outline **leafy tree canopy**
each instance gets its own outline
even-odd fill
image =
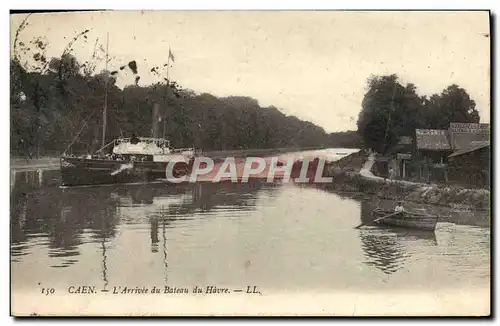
[[[192,90],[184,89],[174,81],[163,77],[160,72],[168,64],[161,64],[150,69],[147,73],[155,74],[161,82],[153,85],[139,86],[140,74],[144,72],[136,60],[120,63],[118,70],[96,72],[96,67],[103,61],[116,60],[107,56],[99,38],[95,40],[90,58],[80,63],[72,54],[73,46],[79,42],[88,42],[89,29],[79,32],[71,38],[59,57],[49,58],[46,53],[48,41],[41,37],[36,37],[28,41],[21,41],[22,32],[28,24],[29,14],[15,33],[10,71],[11,85],[11,154],[16,155],[26,155],[37,152],[41,155],[64,151],[74,138],[73,152],[92,152],[98,149],[102,142],[101,135],[105,90],[107,90],[107,125],[106,142],[118,137],[135,135],[152,136],[152,112],[154,103],[160,105],[164,135],[174,147],[197,147],[206,150],[296,147],[361,147],[361,138],[356,132],[334,133],[328,134],[320,127],[292,116],[287,116],[275,107],[261,107],[256,99],[242,96],[219,98],[209,94],[198,94]],[[114,84],[121,73],[133,73],[134,84],[121,89]]]
[[[380,153],[386,153],[397,141],[400,136],[414,136],[415,129],[447,129],[451,122],[472,123],[478,123],[480,119],[479,114],[475,107],[475,103],[464,89],[456,85],[449,86],[440,94],[435,94],[429,97],[418,95],[416,86],[410,83],[403,85],[396,74],[383,76],[371,76],[367,82],[367,91],[363,99],[362,109],[357,120],[358,132],[367,148],[371,148]]]

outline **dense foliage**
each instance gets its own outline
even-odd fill
[[[375,76],[368,79],[368,89],[362,103],[362,110],[359,115],[358,122],[358,132],[367,148],[371,148],[380,153],[386,153],[397,141],[400,136],[414,136],[416,128],[425,129],[448,129],[450,122],[471,123],[478,123],[480,119],[479,114],[475,107],[475,103],[464,89],[456,85],[449,86],[439,94],[435,94],[429,97],[418,95],[415,85],[410,83],[402,85],[395,74],[387,76]]]
[[[72,148],[73,152],[95,151],[101,146],[102,138],[103,110],[106,82],[108,86],[106,143],[117,137],[133,135],[152,136],[152,109],[155,102],[160,105],[162,116],[166,118],[160,129],[175,147],[196,147],[205,150],[213,150],[257,148],[306,147],[360,147],[360,138],[354,131],[328,134],[320,127],[292,116],[287,116],[275,107],[260,107],[256,99],[236,96],[221,98],[208,94],[199,94],[182,88],[174,82],[164,82],[144,87],[133,85],[120,89],[115,85],[116,77],[121,71],[102,72],[98,74],[87,73],[87,63],[81,65],[71,54],[65,54],[60,58],[48,60],[47,68],[41,71],[28,71],[15,60],[11,61],[11,152],[15,155],[62,153],[71,142],[78,135]],[[136,83],[139,79],[140,68],[134,61],[119,68],[130,70],[137,74]]]
[[[176,147],[194,147],[209,150],[298,147],[361,147],[361,137],[354,131],[328,134],[320,127],[292,116],[285,115],[276,107],[260,107],[258,101],[252,98],[236,96],[221,98],[208,94],[198,94],[191,90],[182,89],[176,82],[168,80],[162,73],[170,62],[160,64],[147,71],[134,60],[118,64],[115,58],[109,58],[103,45],[98,38],[90,42],[90,28],[72,35],[58,58],[49,58],[47,54],[48,41],[42,37],[35,37],[30,40],[23,39],[23,31],[30,23],[28,14],[15,32],[10,70],[11,88],[11,155],[43,155],[61,153],[71,144],[73,153],[93,152],[112,139],[122,136],[153,136],[153,107],[159,104],[162,120],[156,129]],[[75,45],[82,43],[93,44],[93,49],[88,60],[80,62],[71,54]],[[143,73],[154,75],[162,82],[143,87],[137,86]],[[114,85],[121,74],[132,74],[134,83],[122,89]],[[102,61],[120,66],[118,70],[96,72],[96,68]],[[103,140],[102,133],[104,118],[102,109],[107,102],[106,136]]]

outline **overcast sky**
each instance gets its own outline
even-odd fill
[[[483,122],[489,122],[490,60],[489,18],[487,12],[383,12],[301,11],[235,12],[117,11],[113,12],[38,14],[30,15],[29,24],[18,39],[26,42],[37,36],[43,36],[49,44],[47,56],[59,56],[72,37],[85,29],[91,29],[86,42],[83,38],[75,43],[73,54],[82,62],[90,58],[96,37],[104,44],[109,31],[109,55],[115,58],[108,69],[113,70],[131,60],[137,60],[142,85],[157,81],[157,77],[149,73],[151,67],[166,63],[169,46],[176,58],[169,75],[185,88],[221,96],[238,95],[255,97],[262,106],[274,105],[302,119],[314,122],[329,131],[356,130],[356,122],[366,88],[366,79],[371,75],[398,73],[404,83],[411,82],[416,85],[420,94],[440,93],[446,86],[455,83],[466,89],[475,101]],[[11,36],[13,36],[25,15],[12,15],[11,20]],[[119,84],[133,83],[133,75],[121,77]],[[97,70],[104,69],[104,63]]]

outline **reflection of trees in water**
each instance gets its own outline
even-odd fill
[[[372,222],[374,218],[372,214],[372,213],[375,208],[377,208],[377,204],[375,202],[367,201],[363,200],[362,202],[361,200],[360,211],[360,218],[361,222],[367,224],[371,224],[371,220]]]
[[[11,192],[10,205],[10,215],[11,237],[11,244],[19,244],[27,240],[23,231],[27,220],[28,210],[28,195],[18,189],[14,189],[14,192]]]
[[[236,210],[247,210],[254,209],[255,202],[258,193],[263,187],[263,183],[259,182],[245,183],[247,184],[223,183],[202,183],[192,185],[192,202],[176,203],[169,206],[167,214],[171,214],[183,216],[190,215],[198,211],[205,212],[224,207]]]
[[[437,244],[434,232],[416,231],[403,229],[387,228],[382,226],[371,229],[360,229],[359,234],[361,241],[361,247],[365,254],[366,259],[365,264],[376,267],[386,274],[391,274],[404,267],[404,263],[410,255],[406,248],[416,241],[424,240],[427,245],[435,245]],[[377,204],[372,202],[362,201],[361,203],[360,218],[362,222],[369,224],[373,219],[372,212]]]
[[[116,226],[118,222],[116,211],[117,200],[112,198],[108,189],[104,187],[98,187],[96,188],[64,189],[62,195],[62,205],[61,210],[67,210],[68,220],[67,224],[78,225],[79,230],[84,229],[91,229],[91,238],[99,241],[105,238],[114,237],[116,232]],[[70,233],[75,234],[75,232]]]
[[[133,205],[157,206],[152,213],[147,213],[150,227],[151,251],[157,253],[161,245],[162,256],[165,267],[165,282],[167,283],[168,254],[167,229],[171,227],[173,222],[179,219],[186,220],[192,218],[198,212],[204,213],[221,208],[230,208],[236,210],[248,210],[254,208],[254,202],[257,197],[257,193],[263,189],[264,183],[253,182],[246,184],[220,183],[203,183],[178,185],[154,184],[120,187],[112,191],[117,197],[130,198]],[[182,199],[173,201],[163,200],[170,198]],[[183,197],[178,195],[189,195]],[[161,230],[161,238],[159,234]]]
[[[157,217],[150,217],[150,227],[151,247],[151,251],[154,253],[158,252],[158,247],[159,239],[158,235],[159,229],[159,222]]]
[[[104,284],[103,285],[103,289],[101,289],[105,292],[109,291],[108,290],[107,288],[108,284],[107,269],[108,271],[107,264],[107,253],[106,242],[107,242],[105,237],[103,237],[101,243],[102,263],[102,276]]]
[[[196,212],[208,212],[220,208],[228,208],[236,210],[246,210],[253,209],[257,194],[264,188],[264,183],[260,182],[253,182],[245,184],[221,183],[203,183],[176,185],[158,184],[150,184],[118,187],[112,190],[113,197],[122,199],[123,203],[118,205],[124,206],[135,205],[156,206],[155,213],[149,217],[151,222],[156,223],[154,218],[161,209],[163,217],[171,222],[177,218],[191,216]],[[163,199],[178,199],[164,202]]]
[[[118,186],[112,191],[118,196],[124,198],[130,198],[133,205],[134,204],[150,205],[154,204],[154,199],[161,197],[169,197],[181,195],[186,194],[190,192],[190,187],[186,185],[179,185],[175,186],[166,184],[144,184],[140,185],[132,185]]]
[[[405,249],[397,239],[396,235],[386,230],[360,230],[361,246],[365,254],[366,264],[376,267],[386,274],[392,274],[403,267],[406,257]],[[368,224],[374,219],[372,213],[376,206],[375,202],[361,201],[360,212],[360,216],[361,222]]]
[[[229,207],[236,210],[245,210],[252,209],[258,192],[263,188],[263,183],[253,182],[246,184],[218,183],[176,185],[156,184],[134,185],[120,185],[108,187],[88,187],[68,188],[48,187],[28,190],[14,185],[11,195],[11,228],[12,256],[19,256],[26,253],[29,238],[38,237],[42,234],[49,239],[50,257],[60,257],[62,262],[58,267],[66,266],[77,261],[76,257],[80,254],[78,249],[82,242],[83,233],[89,233],[92,241],[100,244],[103,249],[103,265],[106,270],[106,243],[115,235],[120,216],[118,212],[121,198],[129,198],[133,204],[154,205],[159,206],[149,218],[151,243],[151,251],[158,252],[159,228],[162,232],[162,238],[166,239],[165,230],[176,219],[192,215],[196,212],[206,212],[222,207]],[[190,194],[183,200],[160,206],[162,198],[178,197],[183,194]]]
[[[76,262],[76,258],[79,254],[78,248],[82,243],[83,229],[90,229],[92,233],[92,239],[99,240],[103,238],[114,236],[117,223],[114,204],[109,195],[109,190],[85,188],[61,189],[57,187],[48,187],[34,190],[28,193],[12,191],[11,196],[11,241],[15,249],[11,250],[13,255],[23,255],[22,244],[26,242],[28,238],[44,234],[49,240],[49,257],[68,258],[60,265],[54,267],[63,267]]]
[[[366,259],[365,263],[368,265],[374,266],[378,268],[383,272],[387,274],[391,274],[402,268],[407,257],[405,249],[397,239],[396,234],[386,233],[375,233],[365,230],[360,230],[361,246],[365,254]]]

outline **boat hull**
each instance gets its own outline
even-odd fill
[[[398,214],[381,220],[374,223],[391,226],[429,231],[434,231],[438,220],[438,216],[415,214],[416,213],[403,212],[402,214]],[[375,219],[389,215],[395,213],[392,211],[388,211],[377,209],[376,208],[373,212]]]
[[[104,184],[112,184],[142,182],[152,181],[166,178],[166,169],[169,162],[160,162],[144,161],[139,162],[98,159],[90,159],[65,157],[61,159],[61,185],[66,186],[95,185]],[[174,176],[178,176],[189,173],[190,164],[182,163],[176,163],[173,172]]]

